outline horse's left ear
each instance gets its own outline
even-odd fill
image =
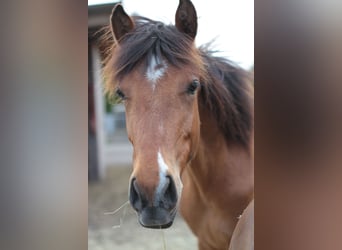
[[[183,33],[187,34],[189,36],[194,40],[197,33],[197,14],[194,6],[190,0],[180,0],[179,3],[176,13],[175,20],[176,25],[177,29]]]
[[[120,44],[120,39],[134,28],[134,23],[130,16],[125,12],[121,4],[117,4],[113,9],[110,19],[111,29],[114,37]]]

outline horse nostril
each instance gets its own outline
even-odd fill
[[[130,202],[133,208],[137,211],[141,210],[142,208],[142,200],[140,194],[139,188],[138,186],[135,178],[133,178],[130,184],[129,199]]]
[[[164,198],[165,196],[164,200],[166,204],[165,205],[169,208],[173,209],[176,206],[178,198],[177,191],[175,184],[172,177],[170,176],[165,177],[168,178],[168,185],[166,189],[165,188]]]
[[[159,188],[161,188],[156,194],[155,200],[149,202],[146,195],[141,189],[138,184],[138,183],[134,177],[130,183],[129,192],[129,200],[132,206],[137,212],[141,212],[145,208],[152,205],[149,203],[151,202],[153,206],[161,207],[165,209],[170,210],[174,209],[177,203],[178,198],[177,191],[175,184],[171,176],[166,176],[162,186]]]

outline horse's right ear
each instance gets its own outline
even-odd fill
[[[134,28],[134,23],[130,16],[125,12],[121,4],[118,4],[114,6],[112,13],[110,17],[110,21],[112,33],[116,41],[120,42],[120,39]]]

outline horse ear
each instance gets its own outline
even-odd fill
[[[116,40],[116,41],[120,42],[120,39],[134,28],[134,23],[132,19],[130,17],[124,10],[121,4],[117,4],[113,9],[112,13],[110,17],[111,28],[113,35]]]
[[[188,35],[194,40],[197,33],[197,14],[194,6],[190,0],[180,0],[179,3],[176,13],[175,20],[176,26],[179,31]]]

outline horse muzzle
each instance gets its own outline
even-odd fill
[[[157,229],[170,227],[172,224],[176,214],[178,197],[176,187],[174,182],[171,176],[167,176],[165,181],[162,186],[157,189],[152,195],[148,195],[144,188],[140,186],[135,178],[133,178],[130,184],[129,199],[131,204],[133,208],[137,211],[139,219],[139,223],[143,226],[149,228],[153,228]]]
[[[148,207],[144,209],[143,209],[139,215],[139,223],[146,228],[161,229],[170,227],[173,223],[176,213],[177,212],[171,212],[163,208],[159,207]]]

